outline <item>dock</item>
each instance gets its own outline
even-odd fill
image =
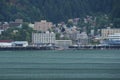
[[[69,46],[70,49],[120,49],[120,45],[79,45],[77,46]]]
[[[21,50],[19,51],[24,50],[52,50],[52,48],[50,47],[0,47],[0,51],[18,51]]]

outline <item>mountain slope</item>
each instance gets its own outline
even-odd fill
[[[0,3],[0,21],[8,21],[13,20],[17,18],[22,18],[26,21],[28,21],[32,22],[37,21],[42,19],[46,19],[48,20],[57,23],[55,22],[65,21],[70,18],[81,17],[85,16],[86,15],[93,15],[98,13],[105,14],[109,14],[116,17],[119,17],[120,9],[118,8],[120,8],[119,4],[120,2],[119,0],[1,0]],[[116,5],[117,3],[118,5]]]

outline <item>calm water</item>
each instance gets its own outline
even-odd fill
[[[0,51],[0,80],[120,80],[120,50],[66,50],[64,51]]]

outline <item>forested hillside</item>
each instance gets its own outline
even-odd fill
[[[120,4],[119,6],[120,0],[0,0],[0,21],[6,21],[15,20],[17,18],[22,18],[26,21],[32,22],[37,21],[42,19],[46,19],[55,23],[58,22],[65,21],[70,18],[83,17],[86,15],[91,15],[106,14],[110,15],[112,19],[117,18],[117,21],[120,16]]]

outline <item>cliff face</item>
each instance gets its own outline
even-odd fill
[[[8,21],[13,20],[17,18],[22,18],[26,21],[30,21],[33,22],[38,20],[45,19],[49,20],[53,22],[57,22],[64,21],[70,18],[81,17],[83,17],[85,15],[94,15],[99,13],[100,14],[110,14],[112,16],[116,17],[120,17],[119,15],[120,11],[120,5],[119,7],[120,0],[1,0],[0,3],[0,21]]]

